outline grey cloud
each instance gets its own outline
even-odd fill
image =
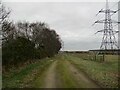
[[[24,20],[26,20],[31,22],[34,21],[40,21],[45,22],[49,24],[50,28],[54,29],[61,37],[64,42],[64,50],[85,50],[99,48],[101,40],[102,34],[99,34],[95,35],[94,33],[98,30],[102,29],[103,25],[97,25],[93,27],[91,27],[91,26],[97,18],[101,20],[101,16],[95,17],[95,15],[99,10],[105,6],[105,3],[103,2],[81,2],[77,3],[77,2],[55,2],[47,2],[45,3],[41,2],[36,3],[38,2],[23,2],[19,3],[15,2],[8,3],[10,2],[5,2],[6,6],[12,9],[11,17],[9,17],[15,21]],[[110,3],[111,7],[114,3]]]

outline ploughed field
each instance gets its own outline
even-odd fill
[[[89,58],[91,56],[87,54],[71,54],[61,53],[51,58],[47,58],[37,61],[33,63],[27,63],[21,67],[13,68],[10,71],[3,73],[2,82],[3,88],[107,88],[117,88],[118,86],[118,56],[116,55],[105,55],[105,60],[104,62],[94,61]]]

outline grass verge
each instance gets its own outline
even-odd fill
[[[5,88],[20,88],[29,87],[29,83],[34,79],[36,75],[42,71],[44,67],[45,67],[51,63],[51,60],[49,59],[44,59],[46,60],[41,60],[34,62],[36,63],[29,64],[24,67],[21,67],[23,68],[19,70],[19,68],[17,71],[17,67],[15,71],[12,71],[12,70],[9,72],[3,74],[2,77],[2,87]]]

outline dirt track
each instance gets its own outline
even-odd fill
[[[54,61],[53,63],[49,68],[46,74],[45,83],[45,87],[43,88],[57,88],[57,83],[56,80],[57,82],[56,78],[57,80],[56,76],[57,74],[56,73],[56,69],[57,61]]]
[[[57,69],[56,68],[58,64],[58,60],[57,60],[53,62],[49,67],[44,74],[43,81],[42,89],[43,88],[62,88],[62,87],[61,84],[62,86],[62,81],[60,81],[60,77],[58,73],[57,74]],[[68,68],[72,74],[72,76],[76,79],[74,80],[78,83],[78,87],[75,88],[100,88],[97,84],[86,75],[82,72],[79,70],[67,60],[66,59],[65,64],[68,65]]]
[[[86,75],[81,71],[76,68],[68,61],[67,62],[67,63],[69,67],[68,67],[72,73],[73,75],[76,79],[76,80],[79,84],[79,85],[83,86],[80,88],[101,88],[99,86]]]

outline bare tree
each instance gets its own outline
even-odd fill
[[[2,28],[3,30],[3,24],[6,24],[3,22],[6,22],[11,11],[8,9],[6,9],[6,8],[0,0],[0,45],[1,47],[3,37],[5,36],[2,34],[6,32],[3,32]],[[9,22],[8,22],[9,24],[11,23]],[[7,23],[7,25],[8,25],[8,24]],[[6,27],[7,27],[7,26],[6,25]]]
[[[8,9],[8,11],[1,1],[0,0],[0,24],[2,24],[8,17],[11,11]]]

